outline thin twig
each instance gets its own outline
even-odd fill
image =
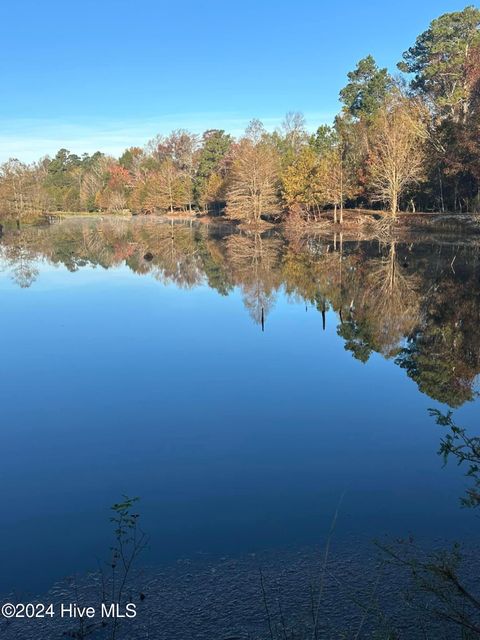
[[[315,640],[317,639],[317,633],[319,617],[320,607],[323,594],[325,577],[331,542],[335,528],[339,512],[339,510],[345,494],[345,489],[339,499],[332,521],[326,543],[324,557],[320,579],[320,586],[319,591],[313,631],[312,638]]]
[[[271,640],[274,640],[273,629],[272,630],[271,618],[266,595],[263,573],[261,567],[259,567],[260,580],[265,610],[267,615],[267,619],[270,633]]]

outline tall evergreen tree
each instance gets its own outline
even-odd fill
[[[392,85],[392,80],[386,68],[379,68],[371,54],[359,61],[355,70],[348,73],[347,75],[349,82],[340,92],[340,98],[343,103],[345,112],[355,118],[359,118],[363,117],[368,118],[374,115],[383,102],[388,92]]]

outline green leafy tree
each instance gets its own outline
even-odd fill
[[[345,342],[344,346],[345,350],[350,351],[354,358],[364,363],[368,361],[373,351],[372,344],[372,338],[369,333],[367,324],[357,323],[353,318],[349,318],[337,327],[337,333]]]
[[[340,92],[340,98],[344,106],[344,111],[355,118],[369,118],[374,115],[385,99],[392,85],[392,80],[386,68],[379,68],[371,55],[368,56],[359,61],[355,70],[348,73],[347,75],[349,82]]]
[[[223,130],[212,129],[205,132],[202,137],[202,142],[198,157],[197,171],[193,183],[193,197],[195,205],[200,206],[204,206],[211,202],[218,204],[217,200],[210,200],[212,192],[212,182],[223,178],[225,173],[225,167],[222,165],[232,143],[232,137]]]
[[[338,135],[336,129],[328,125],[321,125],[313,135],[311,135],[309,142],[309,146],[315,150],[318,155],[324,155],[334,148],[338,141]]]
[[[72,154],[66,149],[61,148],[56,155],[49,163],[47,169],[47,175],[45,181],[45,187],[51,199],[53,207],[58,210],[78,210],[80,207],[80,193],[82,160],[78,155]]]
[[[403,60],[398,66],[402,71],[412,74],[411,87],[413,91],[424,96],[429,105],[433,116],[430,129],[431,145],[429,168],[429,179],[425,186],[432,195],[436,207],[442,210],[462,211],[475,209],[480,205],[479,196],[479,112],[478,105],[480,69],[480,10],[470,5],[462,11],[447,13],[432,21],[428,29],[419,35],[414,45],[403,54]]]
[[[414,45],[403,54],[403,61],[398,64],[400,70],[414,75],[411,85],[413,89],[427,96],[436,112],[443,116],[450,116],[456,121],[465,119],[468,113],[470,101],[469,69],[472,55],[478,56],[478,47],[480,43],[480,10],[470,5],[462,11],[447,13],[432,21],[428,29],[418,36]]]

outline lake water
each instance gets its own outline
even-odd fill
[[[262,235],[215,226],[107,219],[66,221],[50,226],[6,231],[0,241],[1,350],[0,591],[41,592],[62,576],[95,567],[97,558],[107,557],[112,534],[108,507],[123,495],[140,496],[139,511],[151,543],[144,562],[165,566],[179,558],[273,550],[311,544],[323,538],[342,495],[335,535],[338,542],[382,535],[467,538],[476,535],[479,524],[472,510],[459,508],[459,500],[468,485],[463,470],[452,463],[444,467],[437,453],[443,431],[428,414],[428,408],[453,409],[456,422],[472,430],[478,426],[477,375],[480,370],[480,285],[479,244],[473,239],[421,238],[385,242],[268,231]]]

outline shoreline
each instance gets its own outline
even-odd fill
[[[342,637],[341,633],[355,632],[361,625],[367,634],[382,631],[382,624],[401,629],[410,640],[423,638],[421,627],[428,623],[430,631],[441,631],[441,621],[421,618],[422,612],[405,606],[405,595],[411,586],[410,575],[383,561],[379,550],[370,542],[352,539],[346,547],[334,541],[323,579],[325,548],[320,545],[298,546],[222,556],[199,554],[195,557],[181,558],[162,566],[143,566],[136,569],[129,580],[127,588],[128,599],[137,606],[137,619],[124,621],[118,630],[118,637],[130,640],[151,637],[161,640],[259,639],[269,637],[269,623],[281,633],[283,625],[294,632],[310,631],[305,637],[310,637],[312,621],[312,596],[316,602],[320,580],[325,579],[324,591],[320,604],[320,629],[330,637]],[[54,603],[56,609],[64,602],[98,607],[103,579],[96,570],[58,580],[44,593],[35,597],[32,601]],[[21,633],[22,640],[47,640],[54,636],[75,637],[78,621],[59,617],[41,620],[14,620],[0,626],[4,640],[16,640]],[[475,544],[472,540],[463,545],[465,556],[463,578],[469,583],[475,580],[479,559]],[[427,551],[444,548],[449,541],[433,539],[423,548]]]
[[[81,219],[155,220],[165,222],[196,222],[202,224],[226,224],[230,226],[261,231],[272,228],[292,228],[304,231],[323,229],[327,226],[333,230],[339,232],[352,229],[361,229],[370,223],[381,222],[389,222],[392,228],[397,229],[407,228],[411,230],[418,230],[435,225],[448,226],[454,228],[472,231],[480,233],[480,213],[424,212],[399,212],[393,220],[389,211],[362,209],[345,209],[343,214],[344,218],[342,224],[338,220],[339,212],[335,223],[333,210],[325,210],[310,220],[303,220],[297,224],[283,220],[272,220],[267,217],[263,218],[256,223],[248,223],[221,215],[196,212],[184,212],[172,214],[152,214],[148,215],[131,213],[126,211],[117,213],[96,211],[58,211],[38,215],[19,222],[20,226],[27,225],[35,225],[41,223],[53,224],[62,220]],[[17,221],[13,219],[4,219],[0,218],[0,224],[6,229],[17,226]]]
[[[359,242],[377,240],[381,242],[412,242],[429,240],[434,243],[459,244],[476,244],[480,236],[480,216],[476,214],[458,214],[431,212],[402,213],[390,222],[385,212],[365,210],[346,210],[343,224],[333,222],[333,211],[328,211],[319,220],[294,224],[283,221],[273,222],[261,220],[259,225],[241,223],[223,216],[205,215],[147,215],[117,214],[94,212],[58,212],[49,216],[44,216],[21,224],[20,229],[55,225],[75,221],[79,222],[96,221],[143,224],[196,225],[221,229],[227,228],[233,231],[249,234],[266,234],[279,232],[293,237],[320,236],[336,242]],[[5,221],[2,225],[3,235],[19,228],[14,221]]]

